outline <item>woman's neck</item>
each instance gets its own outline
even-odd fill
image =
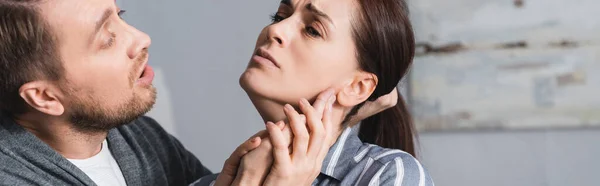
[[[283,121],[287,121],[287,117],[283,111],[284,105],[283,103],[279,103],[275,101],[267,99],[255,98],[251,97],[251,100],[257,110],[265,123],[269,121],[274,122]],[[334,132],[334,140],[338,138],[341,134],[343,130],[341,123],[345,115],[344,109],[340,106],[334,104],[332,111],[332,115],[331,126]],[[332,144],[336,141],[332,141]]]
[[[283,109],[284,105],[280,103],[267,99],[259,98],[251,98],[251,100],[253,104],[259,113],[264,123],[270,121],[275,123],[286,119],[285,112],[284,114]]]

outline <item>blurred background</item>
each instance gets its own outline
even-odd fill
[[[417,37],[418,51],[411,74],[399,86],[409,101],[419,132],[419,158],[430,172],[437,186],[595,186],[600,184],[600,101],[597,97],[600,91],[600,15],[597,11],[600,1],[593,0],[409,0],[411,15]],[[214,172],[219,172],[224,161],[239,143],[263,128],[262,121],[244,92],[238,85],[238,78],[245,68],[260,30],[270,22],[269,15],[276,12],[279,0],[205,0],[201,1],[169,0],[121,0],[116,3],[128,12],[123,16],[127,22],[150,35],[153,41],[150,51],[150,63],[157,71],[155,82],[158,92],[157,105],[148,115],[153,117],[175,136],[209,168]]]

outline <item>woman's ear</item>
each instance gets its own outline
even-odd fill
[[[347,107],[351,107],[359,104],[365,101],[369,98],[376,88],[378,83],[378,79],[376,75],[372,73],[364,72],[358,72],[355,76],[353,80],[342,87],[337,96],[337,102],[341,105]]]

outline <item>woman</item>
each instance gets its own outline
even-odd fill
[[[306,146],[296,144],[301,139],[295,136],[307,136],[307,131],[313,132],[315,126],[333,124],[337,140],[329,150],[324,160],[321,172],[314,176],[316,180],[297,180],[287,183],[275,182],[268,177],[264,180],[264,184],[285,185],[313,184],[320,185],[433,185],[433,182],[419,162],[415,159],[414,138],[413,128],[407,107],[400,96],[397,105],[362,121],[360,127],[355,127],[348,124],[365,102],[374,100],[392,91],[409,69],[414,55],[414,37],[408,15],[407,4],[402,0],[349,0],[345,1],[323,0],[282,0],[278,11],[272,16],[273,22],[262,31],[258,39],[255,52],[247,69],[240,78],[240,83],[265,121],[289,121],[294,137],[291,151],[287,151],[287,140],[272,122],[267,125],[273,146],[274,162],[273,168],[285,161],[290,162],[290,155],[284,153],[296,153],[299,145],[304,152]],[[293,103],[302,98],[314,98],[319,92],[333,87],[335,102],[325,120],[311,113],[316,110],[306,101],[291,105],[283,105],[287,103]],[[243,162],[242,166],[261,166],[252,162]],[[308,123],[307,128],[298,128],[299,123]],[[298,108],[305,115],[306,120],[297,112]],[[247,154],[260,153],[258,149]]]

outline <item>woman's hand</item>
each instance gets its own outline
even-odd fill
[[[223,168],[221,172],[218,176],[215,182],[215,186],[227,186],[231,185],[235,178],[237,173],[240,162],[242,157],[259,146],[261,144],[262,138],[266,138],[267,134],[266,130],[263,130],[254,135],[246,141],[236,148],[236,149],[224,163]]]
[[[237,175],[232,185],[297,185],[299,184],[310,185],[317,176],[321,169],[321,165],[327,153],[329,148],[335,140],[332,128],[330,125],[331,109],[326,109],[325,107],[331,108],[335,101],[334,92],[330,90],[320,94],[312,107],[305,99],[301,105],[304,114],[300,115],[293,108],[284,110],[288,118],[288,126],[282,121],[275,123],[271,122],[267,122],[267,127],[270,131],[269,137],[262,139],[260,146],[243,157]],[[301,134],[292,136],[292,130],[295,130],[294,134]],[[277,156],[273,164],[273,155]],[[276,143],[279,148],[273,149]],[[307,127],[307,117],[309,119]]]
[[[300,100],[300,109],[304,115],[299,114],[290,104],[285,106],[284,111],[289,121],[289,124],[293,134],[293,141],[291,151],[289,148],[290,144],[285,142],[287,142],[286,137],[280,128],[271,122],[267,123],[267,127],[273,148],[274,163],[271,168],[270,172],[265,180],[264,185],[311,185],[319,174],[321,170],[322,163],[330,148],[334,141],[334,127],[331,120],[332,116],[332,107],[336,100],[332,89],[319,96],[313,106],[305,99]]]

